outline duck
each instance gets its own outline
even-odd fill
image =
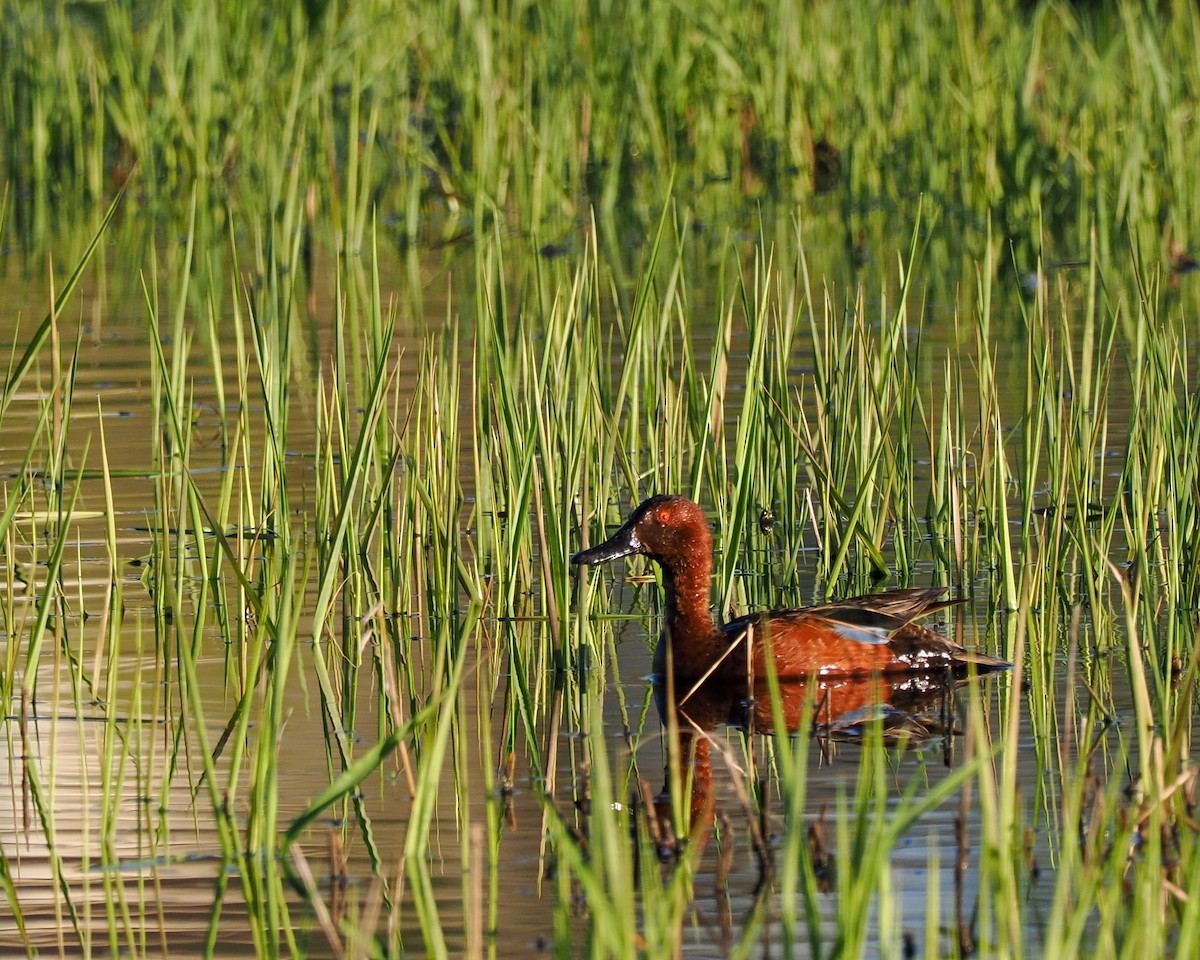
[[[640,553],[660,566],[665,600],[664,624],[654,655],[654,674],[702,680],[712,676],[743,681],[766,677],[770,665],[780,679],[859,677],[942,671],[984,673],[1012,668],[1008,661],[967,649],[918,621],[961,600],[946,600],[946,588],[901,588],[808,607],[754,612],[718,625],[710,608],[710,587],[713,567],[712,534],[700,505],[680,495],[658,494],[642,502],[615,533],[601,544],[573,554],[571,564],[590,567]]]

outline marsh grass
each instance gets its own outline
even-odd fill
[[[1152,9],[1131,1],[1095,10],[1061,3],[1002,3],[966,12],[929,3],[905,12],[879,0],[859,5],[816,4],[801,17],[787,4],[768,5],[739,17],[719,5],[691,12],[658,0],[635,14],[613,7],[535,10],[527,4],[385,3],[302,5],[270,17],[222,0],[149,12],[13,1],[4,20],[3,181],[23,185],[11,204],[21,249],[41,251],[53,236],[56,204],[96,205],[140,163],[144,198],[184,219],[192,193],[217,216],[200,224],[205,251],[235,221],[304,220],[296,195],[314,191],[336,248],[355,257],[369,246],[374,207],[395,212],[386,228],[400,243],[447,242],[500,228],[545,243],[573,239],[592,214],[633,213],[639,232],[651,229],[669,171],[694,204],[700,229],[724,229],[731,198],[825,204],[839,253],[878,245],[880,223],[909,218],[915,197],[943,213],[954,232],[932,240],[931,254],[951,268],[965,242],[973,261],[992,255],[982,224],[989,210],[1023,271],[1083,256],[1089,225],[1097,226],[1096,254],[1107,265],[1132,233],[1143,250],[1195,239],[1197,183],[1187,159],[1196,154],[1196,132],[1186,116],[1200,84],[1195,62],[1196,10],[1182,0]],[[944,274],[947,293],[970,278],[958,266]],[[829,146],[836,152],[835,177],[820,170]]]
[[[910,379],[919,342],[907,329],[921,324],[904,302],[885,316],[878,335],[861,323],[837,323],[831,294],[824,295],[824,323],[810,321],[810,349],[819,359],[815,381],[760,388],[773,402],[752,407],[764,435],[802,438],[796,445],[811,459],[811,490],[775,488],[769,500],[783,515],[808,519],[829,539],[835,531],[846,540],[823,547],[828,572],[840,574],[856,534],[900,573],[926,548],[908,531],[929,530],[936,559],[967,593],[978,589],[1002,618],[1001,649],[1023,666],[1000,702],[1002,735],[973,697],[968,722],[977,753],[951,776],[945,797],[970,782],[982,822],[981,886],[971,911],[959,901],[961,929],[954,949],[1019,955],[1030,935],[1023,836],[1043,818],[1018,803],[1018,728],[1029,721],[1039,744],[1072,728],[1080,754],[1037,750],[1043,764],[1061,772],[1040,798],[1053,862],[1076,855],[1057,846],[1062,833],[1130,817],[1179,843],[1175,832],[1194,773],[1184,758],[1193,715],[1178,696],[1182,664],[1195,661],[1155,647],[1158,638],[1177,636],[1178,609],[1194,601],[1166,602],[1189,552],[1164,550],[1175,526],[1150,519],[1171,514],[1178,487],[1158,484],[1165,474],[1188,483],[1190,466],[1164,467],[1164,452],[1175,450],[1194,397],[1177,333],[1154,322],[1123,323],[1123,304],[1101,304],[1096,269],[1085,279],[1085,318],[1081,329],[1070,311],[1076,292],[1065,286],[1026,305],[1025,393],[1000,388],[989,329],[994,266],[983,264],[967,351],[946,357],[947,389],[924,400]],[[698,372],[687,349],[669,365],[681,386],[672,398],[623,391],[629,418],[657,408],[665,436],[694,437],[677,423],[703,423],[719,435],[725,417],[714,414],[715,383],[736,374],[755,392],[763,381],[761,324],[769,323],[784,356],[794,341],[781,311],[822,315],[771,277],[771,261],[756,261],[755,297],[744,292],[721,313],[711,370]],[[833,952],[860,953],[868,902],[882,922],[889,914],[887,856],[864,863],[863,850],[890,850],[891,836],[909,825],[907,808],[871,809],[860,804],[888,792],[875,782],[838,819],[840,856],[865,868],[840,895]],[[1094,910],[1106,916],[1099,933],[1125,944],[1167,942],[1184,929],[1160,917],[1140,931],[1136,924],[1113,923],[1095,886],[1074,902],[1076,874],[1070,869],[1054,878],[1054,896],[1072,900],[1070,931],[1039,926],[1051,955],[1068,955],[1096,931]],[[730,528],[722,570],[761,562],[761,555],[729,547],[747,538],[755,498],[744,495],[745,479],[713,493],[722,535]],[[1119,868],[1133,868],[1144,904],[1183,900],[1168,891],[1182,888],[1157,847]],[[1111,689],[1113,664],[1127,665],[1136,728],[1111,743],[1112,705],[1093,691]],[[636,339],[619,352],[626,365],[637,364],[649,321],[666,324],[665,311],[637,300],[640,324],[612,323]],[[1157,797],[1132,810],[1121,790],[1122,771],[1160,778]],[[1072,694],[1058,704],[1069,619],[1071,643],[1066,683],[1074,691],[1078,667],[1086,665],[1088,698],[1081,707]],[[623,502],[631,506],[645,492],[668,488],[678,467],[664,459]],[[1143,401],[1133,414],[1109,407],[1114,379],[1128,375]],[[793,873],[781,885],[786,903],[816,901],[815,879]],[[607,880],[592,860],[569,858],[585,887],[599,898]],[[693,476],[721,476],[719,466],[690,468],[687,459],[707,456],[706,444],[689,442],[672,448]],[[729,464],[772,463],[743,454],[755,430],[740,423]],[[744,329],[748,347],[735,374],[726,369],[727,345]],[[851,477],[877,477],[864,505],[844,492]],[[910,466],[925,455],[935,465],[925,497]],[[910,800],[918,811],[943,803],[940,787]],[[1118,470],[1108,467],[1114,432],[1127,437]],[[1143,431],[1150,422],[1170,440],[1151,449]],[[1078,783],[1102,783],[1094,811]],[[605,906],[595,916],[619,928],[628,921]],[[1130,567],[1117,569],[1110,558],[1128,548]],[[1167,729],[1175,739],[1168,750],[1153,731]],[[594,625],[580,624],[580,639],[588,643]],[[1080,633],[1091,639],[1081,661]],[[1136,638],[1144,631],[1156,639],[1143,646]],[[1160,599],[1147,609],[1143,589]],[[585,608],[596,601],[592,590],[583,594]],[[831,394],[859,384],[860,393]],[[835,427],[828,410],[846,418]],[[878,534],[896,530],[889,545]],[[920,449],[921,425],[930,448]],[[1114,570],[1122,587],[1113,597]]]
[[[543,808],[552,930],[562,952],[586,942],[601,955],[670,954],[679,932],[708,923],[695,910],[707,850],[693,843],[662,867],[644,799],[651,702],[630,703],[604,680],[621,676],[611,613],[627,604],[609,576],[576,582],[565,561],[652,489],[682,489],[707,499],[722,533],[715,595],[723,609],[805,602],[796,554],[813,543],[825,592],[859,590],[881,571],[906,581],[928,566],[1000,617],[994,643],[1022,666],[1010,681],[966,695],[966,757],[947,773],[925,772],[894,798],[888,772],[902,759],[872,732],[862,747],[856,779],[830,814],[839,870],[831,914],[807,835],[807,738],[741,739],[717,753],[738,787],[738,823],[777,822],[779,847],[726,941],[732,955],[749,953],[780,924],[787,951],[857,955],[905,932],[890,855],[927,813],[959,797],[978,819],[977,890],[955,889],[953,950],[1018,955],[1029,934],[1029,833],[1052,864],[1038,940],[1054,956],[1094,944],[1191,943],[1196,912],[1181,895],[1195,869],[1187,821],[1193,779],[1188,759],[1197,656],[1187,607],[1197,580],[1188,543],[1194,389],[1177,319],[1158,314],[1155,287],[1137,286],[1138,322],[1126,322],[1127,300],[1102,296],[1098,270],[1023,302],[1025,388],[1002,388],[991,329],[994,263],[984,262],[962,345],[929,362],[923,307],[911,284],[923,256],[918,229],[869,313],[867,294],[812,282],[797,220],[792,248],[723,249],[727,290],[707,351],[684,335],[690,304],[688,217],[665,207],[633,297],[619,297],[594,239],[571,265],[532,258],[514,280],[505,238],[493,233],[477,244],[471,341],[448,332],[430,336],[413,362],[400,350],[376,266],[335,304],[332,357],[309,394],[295,394],[300,242],[279,243],[223,309],[211,288],[192,296],[195,248],[185,243],[168,273],[182,286],[165,298],[155,262],[145,275],[156,506],[148,576],[155,671],[170,703],[134,696],[120,718],[113,677],[147,648],[140,621],[129,636],[107,437],[72,446],[78,354],[52,311],[43,339],[12,369],[49,385],[34,414],[22,473],[3,510],[6,549],[50,586],[25,596],[8,564],[5,634],[29,633],[23,661],[6,645],[5,696],[12,717],[34,699],[47,656],[69,673],[69,703],[49,703],[58,724],[99,709],[102,755],[120,760],[97,792],[115,798],[133,752],[128,732],[164,712],[162,810],[173,777],[187,781],[196,818],[213,818],[222,860],[205,950],[220,945],[223,902],[236,888],[260,952],[304,953],[308,922],[296,903],[311,903],[327,940],[360,942],[366,916],[395,931],[410,917],[427,954],[450,955],[432,845],[455,838],[473,949],[492,949],[508,827],[502,804],[519,764]],[[362,845],[379,896],[335,917],[302,852],[316,823],[336,809],[342,841]],[[276,758],[296,690],[321,718],[327,782],[297,814],[283,814]],[[67,609],[94,603],[72,593],[66,573],[86,473],[98,482],[105,577],[90,657]],[[402,852],[379,846],[368,783],[385,767],[398,772],[412,798]],[[194,367],[207,368],[225,407],[215,452],[200,451]],[[54,839],[54,769],[28,764],[27,790],[47,841]],[[227,638],[224,704],[201,693],[202,650],[213,632]],[[317,446],[299,483],[289,459],[296,404],[312,404]],[[108,940],[143,950],[128,891],[111,887]],[[1028,804],[1018,783],[1019,730],[1028,722],[1043,782]],[[69,863],[53,860],[64,922],[86,939]],[[936,849],[928,873],[930,911],[944,916],[952,903]],[[116,801],[101,802],[104,862],[118,865]],[[231,353],[200,341],[226,308],[238,338]],[[1112,885],[1134,885],[1133,920],[1109,915]],[[1113,727],[1115,687],[1132,690],[1132,726]],[[778,517],[764,549],[756,516],[763,504]],[[1130,379],[1129,409],[1110,403],[1115,379]],[[614,754],[603,718],[614,709],[623,731]],[[215,484],[198,480],[212,455],[227,466]],[[436,814],[446,789],[455,795],[450,825]],[[917,370],[945,370],[942,383],[920,385]],[[468,687],[488,708],[475,715],[463,707]],[[20,890],[7,875],[6,897],[20,918]],[[676,761],[670,790],[686,793],[686,772]],[[144,828],[165,837],[170,823],[162,813]],[[812,373],[795,373],[794,356],[812,357]],[[747,828],[721,827],[721,845]],[[676,836],[690,831],[676,808]],[[638,606],[654,613],[653,589]]]
[[[35,327],[15,331],[0,405],[0,426],[24,445],[4,473],[1,695],[15,816],[47,845],[56,939],[148,956],[171,942],[170,918],[153,915],[157,871],[182,831],[211,836],[213,906],[199,951],[214,956],[235,914],[259,955],[304,955],[317,935],[349,954],[506,955],[502,880],[517,831],[508,805],[523,791],[540,818],[538,888],[556,954],[669,956],[717,928],[730,955],[900,956],[912,928],[893,854],[957,801],[961,831],[954,849],[929,841],[921,933],[926,956],[1191,956],[1200,935],[1192,734],[1200,589],[1194,294],[1161,254],[1195,234],[1194,125],[1182,121],[1198,87],[1195,5],[1178,3],[1159,16],[1128,2],[1107,17],[1048,2],[1034,9],[818,5],[810,29],[870,41],[811,52],[787,11],[695,12],[652,4],[613,29],[611,9],[445,4],[308,6],[265,24],[241,6],[200,4],[170,13],[10,4],[3,19],[5,176],[23,188],[0,212],[31,264],[55,241],[55,207],[95,208],[115,174],[130,186],[68,244],[74,268]],[[960,757],[950,769],[885,744],[879,727],[836,757],[851,771],[824,818],[810,782],[827,756],[777,721],[774,737],[723,730],[711,735],[726,791],[713,843],[685,842],[665,865],[646,796],[665,753],[675,837],[687,837],[687,766],[628,683],[626,627],[656,635],[659,597],[647,565],[577,575],[567,558],[604,535],[644,496],[667,489],[702,500],[718,533],[714,600],[723,615],[865,591],[880,581],[949,584],[988,628],[975,644],[1016,660],[1013,676],[965,691]],[[125,468],[79,385],[84,326],[68,308],[88,288],[117,282],[97,252],[153,209],[182,240],[137,257],[144,317],[149,524],[133,581],[117,482]],[[63,841],[67,754],[40,746],[67,741],[99,765],[82,803],[82,833],[97,838],[102,878]],[[298,802],[278,762],[301,713],[320,731],[314,782]],[[347,905],[312,870],[318,829],[366,863]],[[0,886],[23,945],[31,942],[17,859],[0,849]],[[822,129],[840,151],[839,183],[818,198],[814,165]],[[138,797],[139,868],[120,842],[131,782]],[[839,868],[830,893],[809,828],[820,823]],[[332,295],[318,294],[313,246],[332,249]],[[425,247],[436,247],[446,296],[424,285]],[[395,242],[406,267],[394,298],[383,271]],[[404,343],[434,301],[443,327]],[[715,921],[700,904],[714,871],[722,874]],[[849,98],[831,80],[850,65],[861,81]],[[269,114],[280,134],[252,149]],[[216,643],[220,692],[207,685]],[[83,582],[93,550],[100,588]],[[951,106],[926,92],[938,76]]]

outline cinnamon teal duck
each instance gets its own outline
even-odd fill
[[[574,554],[571,563],[592,566],[635,554],[645,555],[660,565],[666,600],[664,628],[655,652],[654,669],[661,674],[670,666],[676,676],[702,678],[711,675],[746,678],[765,677],[768,650],[779,678],[861,676],[949,670],[961,674],[969,669],[984,672],[1012,667],[1006,660],[968,650],[918,621],[929,614],[959,602],[945,599],[945,588],[893,590],[810,607],[752,613],[720,625],[715,622],[709,605],[712,568],[712,535],[700,506],[682,496],[656,495],[638,506],[619,530],[602,544]]]

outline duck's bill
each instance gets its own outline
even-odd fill
[[[577,553],[571,557],[571,564],[592,566],[641,552],[642,545],[631,527],[624,527],[605,542],[595,547]]]

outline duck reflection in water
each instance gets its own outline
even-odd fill
[[[833,742],[861,743],[877,729],[884,743],[898,745],[941,742],[947,765],[952,761],[955,735],[959,734],[957,689],[970,681],[949,671],[885,676],[800,680],[782,680],[778,683],[780,716],[788,734],[812,736],[819,744],[824,758],[830,758]],[[726,749],[712,732],[731,726],[749,735],[777,733],[768,680],[739,683],[716,677],[684,689],[661,676],[654,684],[654,696],[663,725],[675,737],[668,749],[680,766],[676,777],[668,760],[663,791],[653,800],[655,839],[662,857],[678,852],[672,825],[675,821],[670,784],[690,784],[687,807],[690,837],[703,843],[714,821],[716,809],[712,749]]]

